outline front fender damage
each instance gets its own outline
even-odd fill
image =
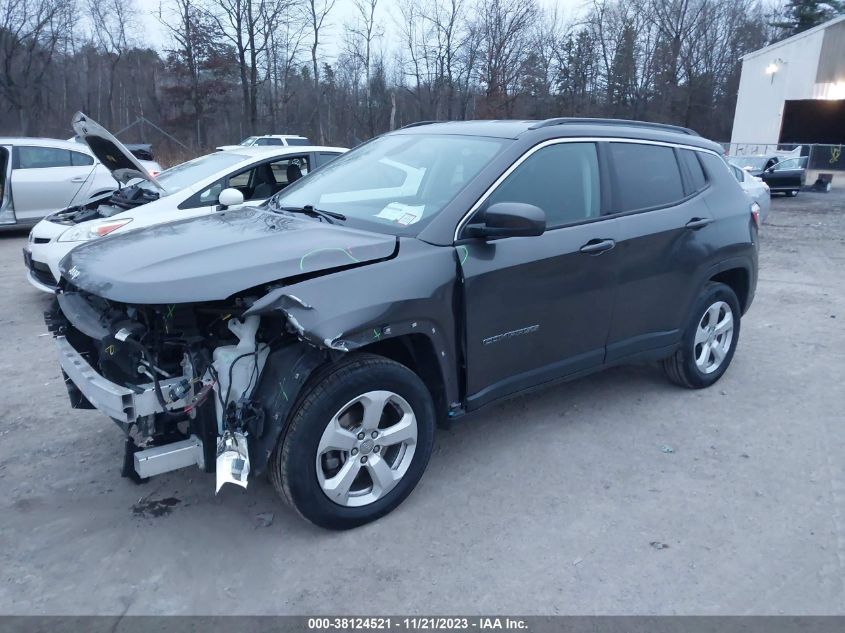
[[[303,281],[275,289],[253,303],[243,316],[280,314],[284,316],[290,330],[303,342],[330,357],[350,352],[388,339],[410,335],[423,335],[429,339],[437,358],[438,369],[443,379],[445,394],[450,407],[459,405],[460,395],[457,368],[460,362],[456,336],[457,277],[454,250],[432,246],[415,240],[402,240],[400,256],[388,262],[381,262]]]
[[[266,412],[266,416],[263,429],[252,429],[251,466],[254,474],[258,475],[265,471],[270,459],[305,383],[315,370],[328,360],[325,350],[298,342],[293,342],[270,353],[260,378],[254,396],[260,407]]]

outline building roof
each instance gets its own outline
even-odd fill
[[[818,32],[826,29],[833,25],[845,20],[845,15],[842,15],[802,32],[747,54],[740,59],[744,60],[753,58],[772,51],[780,47],[791,44],[802,39]]]

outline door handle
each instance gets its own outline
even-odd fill
[[[87,177],[78,176],[71,179],[70,178],[70,182],[76,183],[80,183],[86,181]]]
[[[592,239],[580,248],[580,252],[594,255],[598,255],[615,247],[615,241],[611,239]]]
[[[687,222],[685,226],[690,229],[696,230],[702,228],[707,225],[713,222],[713,218],[704,218],[694,217]]]

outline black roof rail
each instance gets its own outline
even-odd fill
[[[405,125],[398,129],[405,129],[414,127],[443,122],[444,121],[430,120],[422,120],[424,121],[418,121]]]
[[[559,117],[539,121],[527,129],[533,130],[556,125],[571,124],[623,125],[633,127],[640,127],[686,134],[694,136],[699,136],[699,134],[693,130],[685,127],[668,124],[632,120],[618,119],[594,118],[568,117]]]

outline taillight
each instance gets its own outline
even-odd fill
[[[752,202],[750,209],[751,215],[753,220],[756,227],[759,228],[760,224],[759,214],[760,210],[760,205],[756,202]]]

